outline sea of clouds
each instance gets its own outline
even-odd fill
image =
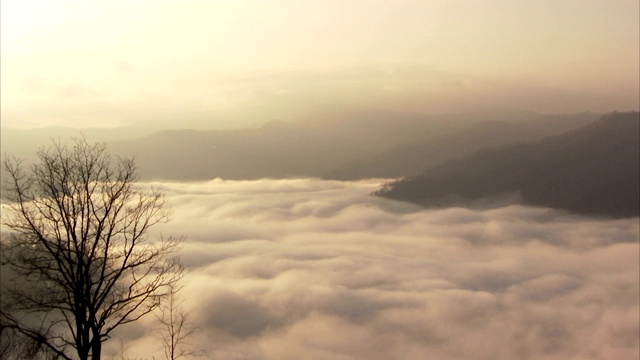
[[[617,220],[586,218],[548,209],[512,205],[489,209],[423,209],[413,205],[370,196],[382,181],[343,182],[308,179],[230,181],[218,180],[199,183],[156,183],[162,186],[173,211],[172,221],[155,229],[164,234],[184,235],[185,239],[181,257],[189,271],[180,294],[199,333],[189,338],[189,348],[206,351],[205,358],[233,360],[342,359],[637,359],[639,355],[639,272],[639,218]],[[149,317],[126,327],[104,346],[108,357],[160,357],[161,351],[157,336],[151,331],[153,318]]]

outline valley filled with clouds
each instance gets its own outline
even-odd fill
[[[181,257],[189,271],[180,294],[199,333],[189,338],[189,348],[206,351],[206,359],[511,359],[636,359],[639,355],[639,226],[637,217],[617,220],[576,216],[556,210],[504,203],[498,207],[428,209],[371,195],[385,180],[346,182],[301,178],[297,179],[234,181],[216,179],[208,182],[152,184],[162,187],[174,212],[172,221],[155,229],[165,235],[185,236]],[[162,352],[149,317],[121,329],[117,336],[104,344],[106,358],[119,356],[151,358],[153,351]]]
[[[179,255],[187,270],[179,295],[197,332],[187,337],[185,347],[203,355],[203,359],[244,360],[497,360],[640,359],[640,232],[639,215],[640,2],[633,0],[496,1],[352,0],[138,1],[82,2],[74,0],[4,0],[0,11],[2,54],[0,113],[0,177],[3,183],[0,236],[17,229],[16,245],[1,257],[0,290],[50,295],[48,278],[70,280],[54,290],[69,291],[43,312],[13,297],[14,313],[0,306],[0,359],[23,355],[24,346],[14,346],[14,329],[36,341],[21,345],[57,344],[49,350],[70,352],[90,345],[95,353],[77,358],[133,360],[170,358],[164,354],[156,318],[124,312],[112,333],[96,315],[118,313],[123,296],[148,301],[147,311],[166,304],[163,292],[146,297],[131,296],[133,287],[168,268],[141,260],[146,275],[127,264],[132,276],[121,275],[128,256],[110,256],[117,240],[143,254],[150,249],[127,237],[149,218],[161,213],[93,204],[130,201],[118,191],[90,192],[104,182],[127,191],[138,185],[160,188],[173,212],[171,221],[153,227],[149,240],[171,235],[184,240]],[[10,251],[29,254],[35,239],[46,245],[44,262],[31,263],[40,273],[19,271],[24,262]],[[30,226],[12,226],[9,211],[21,208],[24,189],[32,190],[36,212],[22,212]],[[94,151],[81,151],[96,141],[105,145],[104,167],[94,165]],[[34,222],[59,242],[55,252]],[[39,198],[57,204],[61,217],[52,216],[56,206],[37,207]],[[47,170],[28,178],[34,162]],[[60,254],[65,254],[70,276],[61,268]],[[105,273],[112,276],[114,287],[102,285]],[[45,177],[60,177],[60,191]],[[93,241],[87,264],[85,241]],[[76,198],[67,189],[89,192]],[[59,162],[46,160],[48,154],[57,154]],[[103,232],[106,222],[117,230]]]

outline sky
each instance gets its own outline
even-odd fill
[[[25,128],[58,125],[77,127],[114,127],[143,121],[205,127],[241,127],[274,119],[297,120],[328,109],[377,109],[425,113],[472,111],[481,108],[520,108],[541,112],[637,110],[639,106],[639,5],[637,0],[469,0],[463,1],[423,0],[259,0],[179,1],[157,0],[112,1],[38,0],[3,0],[1,6],[1,113],[3,126]]]
[[[640,231],[637,218],[613,220],[586,218],[549,209],[510,205],[488,209],[429,209],[369,196],[382,180],[347,182],[300,179],[233,181],[217,180],[195,183],[153,183],[162,186],[174,213],[172,221],[154,228],[154,233],[184,235],[181,258],[188,270],[179,296],[198,331],[189,338],[189,349],[206,351],[205,358],[237,360],[326,359],[440,359],[444,360],[577,359],[638,359],[639,349],[640,292],[638,246]],[[126,357],[149,359],[161,350],[157,337],[152,331],[154,318],[149,316],[125,327],[102,345],[105,359]]]

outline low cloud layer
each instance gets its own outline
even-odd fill
[[[190,270],[182,295],[200,332],[189,340],[192,348],[206,350],[207,358],[218,359],[599,359],[637,359],[639,355],[639,227],[637,218],[617,220],[583,218],[547,209],[512,206],[484,210],[455,208],[431,210],[369,196],[381,181],[335,182],[306,179],[285,180],[225,181],[186,184],[162,183],[174,210],[174,220],[159,231],[187,236],[181,258]],[[116,340],[106,342],[106,352],[115,355],[125,348],[127,357],[151,357],[149,349],[161,349],[148,326],[152,319],[146,319],[122,331],[123,344]]]

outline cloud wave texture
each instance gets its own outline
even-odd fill
[[[572,359],[637,359],[639,355],[639,219],[614,220],[585,218],[547,209],[513,205],[494,209],[472,209],[454,208],[431,210],[369,196],[382,181],[339,182],[310,179],[227,181],[217,179],[206,183],[161,183],[173,208],[174,220],[158,229],[164,233],[182,234],[187,238],[181,256],[190,270],[182,295],[200,332],[190,340],[191,347],[206,350],[209,359]],[[146,321],[125,330],[127,356],[149,356],[149,349],[159,349]],[[109,351],[118,352],[113,341]]]

